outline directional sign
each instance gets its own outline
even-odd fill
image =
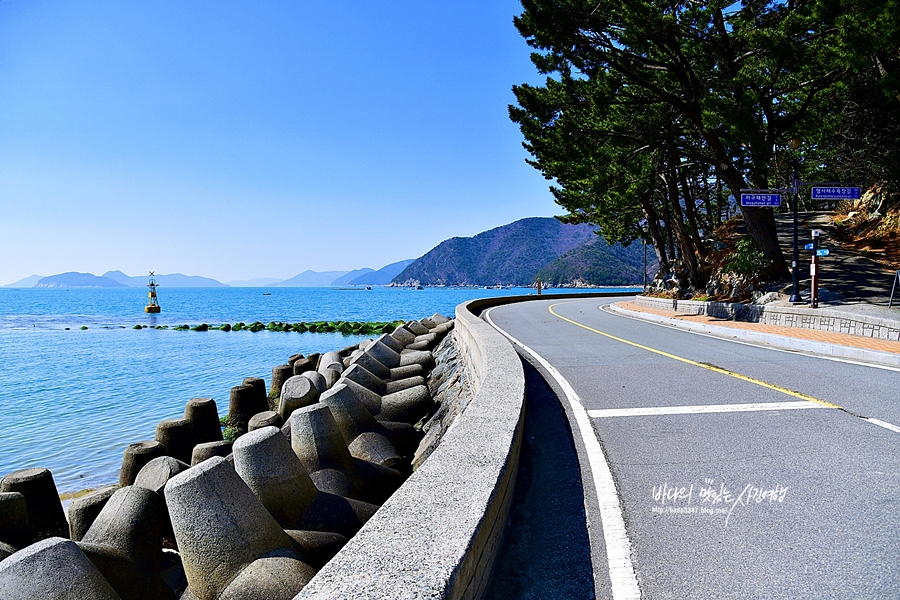
[[[805,250],[812,250],[813,248],[813,243],[807,243],[804,247]]]
[[[811,198],[814,200],[836,199],[841,200],[853,200],[860,199],[861,195],[861,187],[839,186],[813,186],[811,189]]]
[[[781,194],[773,193],[741,193],[740,197],[741,201],[741,206],[752,207],[776,207],[781,206]]]
[[[818,256],[828,256],[830,253],[829,249],[817,249],[816,254]]]

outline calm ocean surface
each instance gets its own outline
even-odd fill
[[[417,319],[439,312],[452,318],[457,304],[475,298],[534,293],[528,289],[495,290],[427,288],[423,290],[377,287],[367,291],[312,288],[159,288],[161,315],[143,314],[147,290],[139,288],[85,289],[0,289],[0,476],[17,469],[45,467],[51,470],[61,493],[117,482],[123,449],[130,443],[153,438],[159,420],[182,417],[185,402],[192,397],[213,397],[222,416],[227,415],[229,390],[246,377],[263,377],[269,383],[273,366],[285,363],[288,355],[341,349],[371,336],[307,333],[135,330],[134,325],[216,324],[261,321],[384,321]]]

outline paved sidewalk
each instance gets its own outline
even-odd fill
[[[622,309],[637,313],[645,313],[677,320],[734,329],[820,342],[828,344],[896,354],[900,355],[900,341],[893,341],[869,338],[852,335],[816,330],[727,320],[710,316],[681,314],[676,312],[653,309],[641,306],[632,301],[628,301],[615,304]]]

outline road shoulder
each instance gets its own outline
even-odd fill
[[[703,315],[667,315],[659,311],[639,306],[633,302],[619,302],[602,307],[615,314],[688,331],[783,350],[804,352],[827,357],[856,361],[881,366],[900,367],[900,342],[891,342],[846,335],[752,323],[726,321]],[[872,348],[876,344],[882,348],[896,348],[895,352]]]

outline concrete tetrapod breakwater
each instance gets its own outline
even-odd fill
[[[479,598],[484,592],[501,542],[515,482],[521,444],[524,397],[524,374],[517,353],[504,337],[470,311],[483,309],[483,301],[473,301],[457,307],[454,335],[474,395],[431,454],[343,549],[315,575],[296,599],[368,598],[373,599],[422,598]],[[415,345],[415,337],[396,340]]]
[[[465,382],[458,365],[445,365],[455,322],[437,315],[397,327],[393,333],[324,355],[295,356],[273,370],[273,382],[279,385],[267,394],[264,380],[249,377],[231,391],[228,421],[231,439],[222,439],[215,402],[205,397],[188,401],[183,418],[163,420],[156,429],[156,439],[132,444],[125,450],[119,484],[95,491],[71,503],[67,523],[49,470],[28,469],[7,474],[0,481],[0,595],[5,600],[32,598],[121,598],[125,600],[223,600],[235,598],[293,599],[365,523],[375,518],[412,471],[414,458],[421,464],[464,403],[447,389],[451,382]],[[439,407],[434,400],[445,399],[456,408]],[[437,365],[438,377],[429,376]]]

